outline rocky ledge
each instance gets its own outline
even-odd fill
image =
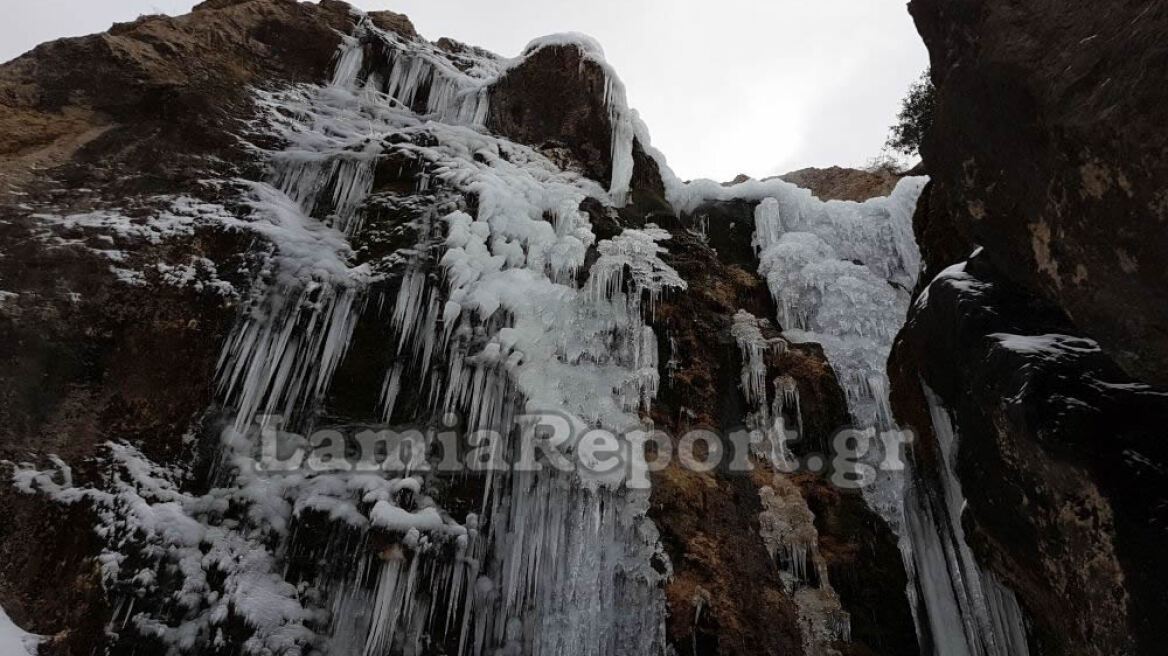
[[[930,499],[943,497],[945,470],[954,473],[968,503],[956,516],[979,564],[1016,591],[1029,628],[1030,654],[1151,654],[1163,650],[1167,601],[1164,584],[1168,564],[1164,493],[1168,341],[1164,269],[1156,264],[1168,250],[1167,131],[1168,50],[1159,36],[1168,28],[1168,8],[1161,3],[1121,2],[1100,8],[1076,3],[947,2],[914,0],[909,7],[930,52],[936,96],[935,122],[923,150],[931,180],[913,220],[925,263],[916,299],[889,363],[897,421],[918,431],[919,490]]]

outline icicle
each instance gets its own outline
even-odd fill
[[[681,365],[681,361],[679,357],[678,344],[676,339],[671,333],[668,338],[669,340],[669,349],[670,357],[665,366],[668,381],[672,385],[676,374]]]
[[[824,648],[839,640],[847,640],[850,634],[850,616],[842,607],[839,597],[832,588],[828,578],[827,564],[817,549],[818,534],[814,524],[814,517],[798,488],[783,475],[777,474],[772,477],[774,487],[766,486],[760,489],[763,511],[759,516],[760,535],[768,552],[780,571],[780,577],[798,610],[805,653],[827,653]]]
[[[766,379],[767,367],[765,361],[765,354],[781,342],[777,340],[768,340],[763,337],[757,318],[743,310],[739,310],[735,315],[730,335],[735,338],[743,357],[743,370],[741,376],[741,387],[749,405],[753,408],[761,408],[767,401]]]
[[[976,656],[1026,656],[1028,650],[1022,614],[1014,594],[993,576],[982,570],[966,542],[960,516],[965,502],[954,467],[957,446],[955,433],[948,413],[932,390],[925,387],[924,392],[929,405],[934,430],[941,452],[941,496],[940,503],[912,488],[908,492],[905,508],[905,521],[909,537],[908,555],[921,593],[919,621],[927,621],[940,651],[949,654]]]
[[[762,197],[756,209],[754,244],[759,252],[760,268],[779,306],[785,334],[796,340],[820,342],[844,390],[853,418],[861,428],[893,429],[894,421],[888,399],[888,380],[884,371],[892,341],[907,311],[909,290],[914,287],[921,257],[912,238],[911,219],[924,179],[903,179],[891,196],[862,203],[820,202],[804,191],[776,183],[754,183],[719,194],[775,194]],[[900,534],[906,567],[922,591],[921,610],[913,608],[918,625],[927,621],[940,653],[979,656],[1026,653],[1022,623],[1012,594],[984,577],[965,544],[959,521],[961,497],[954,474],[944,474],[946,507],[933,508],[911,488],[902,499],[903,478],[894,472],[880,472],[875,483],[864,489],[865,498]],[[950,458],[953,436],[943,412],[934,408],[934,425],[946,459]]]
[[[239,323],[221,358],[220,385],[224,398],[234,401],[238,408],[234,423],[237,431],[245,431],[257,414],[291,416],[294,411],[322,398],[336,368],[347,351],[359,310],[359,289],[347,288],[337,292],[325,289],[315,290],[323,298],[314,303],[310,299],[314,292],[306,290],[298,294],[292,290],[276,293],[262,316],[246,318]]]
[[[398,395],[401,390],[401,384],[402,366],[395,364],[387,376],[383,386],[380,403],[382,419],[386,424],[390,422],[394,411]]]
[[[225,622],[255,631],[241,649],[257,653],[419,653],[429,644],[460,642],[459,653],[585,656],[665,653],[664,557],[648,512],[648,492],[624,488],[623,472],[610,478],[548,469],[537,474],[490,472],[483,475],[482,513],[467,515],[464,527],[426,495],[431,483],[421,473],[393,480],[366,472],[264,472],[258,437],[275,428],[304,433],[323,410],[334,376],[348,352],[357,322],[384,316],[394,361],[385,374],[377,409],[387,422],[402,411],[405,385],[421,422],[440,415],[446,426],[502,430],[501,454],[513,454],[515,414],[531,409],[556,411],[569,418],[576,436],[597,425],[616,433],[640,425],[660,386],[657,336],[646,320],[663,293],[686,285],[662,257],[669,233],[652,225],[598,242],[581,204],[589,198],[608,204],[609,192],[595,182],[559,168],[537,151],[476,130],[488,113],[488,84],[507,63],[474,52],[453,56],[426,42],[407,42],[358,15],[358,29],[339,48],[329,85],[254,92],[265,119],[251,126],[284,148],[265,154],[271,167],[267,183],[237,181],[250,216],[236,221],[271,241],[250,306],[241,314],[219,358],[219,398],[236,431],[225,431],[214,486],[205,496],[188,495],[136,459],[123,462],[133,481],[112,493],[72,488],[66,474],[23,473],[21,485],[39,485],[66,500],[90,502],[109,523],[119,550],[145,540],[129,559],[112,550],[103,561],[112,582],[155,585],[154,571],[175,572],[179,592],[151,589],[132,608],[138,627],[177,652],[223,646]],[[419,164],[418,195],[408,199],[445,216],[384,274],[354,263],[353,237],[360,237],[376,165],[390,153]],[[619,82],[611,74],[607,99],[614,123],[613,197],[627,194],[635,115],[627,110]],[[337,525],[328,551],[298,554],[318,518]],[[381,312],[389,282],[405,265],[391,311]],[[313,580],[291,580],[301,563],[322,563]],[[600,256],[580,288],[577,279],[594,244]],[[376,312],[364,312],[371,285],[379,282]],[[150,565],[141,572],[116,571],[138,561]]]
[[[338,49],[331,86],[350,89],[356,85],[358,76],[362,67],[364,51],[358,35],[346,35],[342,37],[342,41]]]
[[[802,434],[803,426],[800,397],[797,382],[791,377],[787,375],[776,377],[773,382],[776,393],[772,415],[776,417],[781,417],[785,411],[794,409],[795,417],[795,426],[798,433]]]
[[[623,84],[606,70],[605,102],[608,109],[612,134],[611,141],[612,162],[611,167],[612,171],[609,192],[614,204],[619,207],[627,203],[634,168],[633,153],[634,128],[631,111],[628,107]]]

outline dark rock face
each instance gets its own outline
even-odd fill
[[[1159,262],[1168,250],[1168,190],[1164,187],[1168,176],[1168,46],[1162,37],[1168,28],[1168,5],[1137,0],[1095,4],[1047,0],[1033,3],[914,0],[909,7],[930,51],[937,100],[933,131],[924,153],[933,184],[927,211],[967,240],[985,247],[987,256],[1007,275],[1058,304],[1128,372],[1148,382],[1168,383],[1168,278]]]
[[[490,106],[487,126],[493,131],[517,142],[531,145],[563,168],[579,172],[607,187],[612,177],[613,118],[609,110],[607,73],[601,65],[590,59],[575,45],[553,45],[540,48],[490,87]],[[634,138],[633,153],[634,164],[627,207],[621,213],[636,225],[642,225],[646,220],[663,224],[673,219],[672,209],[664,198],[664,186],[655,160],[648,156],[639,142]],[[453,52],[470,47],[443,38],[437,44]]]
[[[953,416],[958,435],[957,469],[969,505],[961,519],[976,555],[1015,590],[1032,623],[1032,654],[1112,654],[1155,653],[1166,637],[1163,619],[1168,603],[1163,585],[1168,569],[1163,546],[1168,538],[1168,470],[1163,425],[1168,419],[1168,394],[1130,380],[1093,341],[1080,336],[1062,311],[1007,278],[980,254],[958,271],[951,269],[933,282],[912,310],[891,358],[890,369],[896,384],[893,405],[898,417],[918,431],[920,439],[915,453],[924,485],[939,465],[926,402],[918,378],[940,397]]]
[[[30,451],[55,453],[75,465],[74,476],[79,483],[96,477],[82,465],[106,441],[129,441],[162,462],[184,456],[180,439],[212,399],[216,358],[237,311],[233,300],[208,290],[172,287],[147,279],[150,290],[122,283],[111,273],[109,261],[89,250],[55,248],[40,235],[43,229],[27,219],[29,208],[63,214],[113,208],[146,215],[153,209],[152,195],[163,193],[213,199],[217,192],[199,185],[201,178],[242,174],[256,164],[237,138],[244,121],[254,117],[248,86],[324,80],[341,33],[352,29],[348,6],[334,1],[311,6],[286,0],[248,0],[240,2],[206,2],[184,17],[153,16],[114,26],[109,33],[48,43],[0,67],[0,172],[6,183],[0,191],[0,287],[15,295],[0,306],[0,460],[25,461]],[[7,481],[0,489],[0,603],[23,628],[52,637],[41,646],[41,654],[88,654],[102,637],[107,615],[99,572],[92,559],[99,546],[86,508],[60,508],[44,498],[21,496]],[[246,235],[196,230],[192,235],[159,245],[125,245],[128,258],[149,263],[177,262],[200,256],[231,265],[219,274],[242,290],[252,276],[245,256],[256,244]],[[80,232],[63,230],[60,239],[85,239]]]
[[[1161,37],[1168,25],[1168,8],[1161,3],[1117,2],[1102,8],[1080,3],[947,2],[914,0],[909,7],[931,52],[937,115],[923,155],[932,180],[918,206],[914,226],[925,264],[916,301],[890,359],[894,411],[900,424],[917,432],[918,485],[929,495],[938,492],[939,450],[922,384],[932,390],[952,415],[957,441],[956,470],[968,503],[960,519],[977,560],[1015,591],[1028,621],[1031,654],[1150,654],[1164,651],[1168,573],[1165,489],[1168,456],[1163,440],[1168,412],[1163,386],[1168,358],[1168,302],[1160,260],[1168,249],[1166,185],[1168,178],[1168,50]]]
[[[691,230],[707,235],[708,244],[725,264],[736,265],[752,271],[757,268],[758,259],[752,240],[754,229],[754,209],[757,203],[741,200],[734,200],[722,202],[706,203],[692,213],[681,217],[681,223]],[[711,231],[709,226],[716,226]]]
[[[611,176],[612,153],[610,120],[606,102],[606,74],[600,66],[586,59],[577,46],[548,46],[540,49],[492,87],[488,126],[493,131],[521,143],[531,144],[545,152],[559,149],[589,177],[607,183]]]
[[[905,594],[907,580],[896,537],[884,521],[869,508],[858,493],[839,489],[822,476],[801,473],[795,480],[810,510],[814,513],[820,551],[827,563],[829,581],[850,616],[852,642],[842,646],[841,652],[850,656],[892,655],[915,656],[921,653],[908,600]]]

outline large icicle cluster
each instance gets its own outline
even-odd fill
[[[886,364],[893,340],[903,323],[921,263],[912,228],[912,216],[926,178],[903,178],[890,196],[861,203],[817,200],[807,191],[777,179],[724,186],[705,179],[682,184],[668,170],[658,152],[646,148],[662,168],[668,198],[677,212],[692,213],[707,202],[743,200],[756,202],[754,240],[763,274],[778,306],[785,339],[821,344],[844,389],[856,426],[886,431],[896,429],[889,404]],[[935,508],[910,484],[905,472],[878,471],[876,482],[864,489],[865,500],[898,532],[919,634],[927,631],[943,653],[977,655],[1026,654],[1025,628],[1013,593],[978,566],[964,540],[959,521],[962,498],[953,472],[946,472],[943,507]],[[769,550],[782,556],[796,574],[806,570],[789,517],[769,509],[761,519]],[[757,360],[751,350],[754,343],[740,314],[736,321],[736,337],[744,350],[743,388],[749,400],[758,395]],[[937,429],[947,455],[953,449],[952,431]],[[771,490],[764,500],[770,509],[777,497]],[[934,425],[945,425],[943,420],[934,409]]]
[[[805,653],[826,656],[840,653],[831,645],[838,641],[846,642],[850,640],[851,622],[849,614],[842,609],[841,603],[829,580],[827,564],[818,549],[818,533],[814,523],[815,517],[798,487],[782,474],[774,474],[771,485],[759,489],[763,510],[759,515],[760,533],[769,554],[780,570],[781,578],[798,611]]]
[[[755,211],[755,244],[759,252],[760,268],[780,308],[780,320],[789,339],[821,343],[848,397],[854,417],[861,426],[892,427],[887,401],[887,379],[884,370],[891,344],[907,313],[909,293],[915,282],[920,259],[911,230],[912,211],[925,182],[924,178],[908,178],[900,182],[891,196],[860,203],[836,201],[820,202],[804,190],[792,190],[762,199]]]
[[[265,181],[232,181],[249,213],[244,219],[218,207],[224,227],[254,229],[272,243],[250,301],[221,354],[219,388],[226,424],[210,493],[184,492],[185,473],[158,466],[128,445],[109,444],[106,465],[113,473],[109,488],[76,487],[64,462],[47,472],[25,464],[16,478],[23,491],[93,506],[101,520],[106,584],[118,606],[116,622],[181,653],[224,643],[228,624],[248,626],[244,653],[416,654],[436,644],[459,654],[644,654],[664,652],[664,606],[660,581],[669,567],[647,515],[647,491],[625,488],[625,471],[602,476],[552,470],[524,473],[485,472],[478,510],[454,519],[429,492],[443,487],[430,473],[396,478],[334,467],[313,453],[315,471],[262,472],[259,438],[283,429],[305,433],[313,428],[359,322],[383,317],[395,357],[386,374],[380,412],[391,419],[403,388],[423,400],[416,421],[462,416],[465,429],[509,429],[517,412],[560,412],[576,430],[599,426],[614,432],[639,427],[659,384],[656,337],[644,318],[662,292],[685,284],[660,258],[668,233],[649,225],[597,243],[580,203],[590,196],[608,208],[622,203],[631,173],[631,129],[620,83],[591,41],[565,36],[534,42],[527,54],[549,44],[572,44],[606,68],[615,132],[613,192],[575,174],[562,171],[534,150],[483,133],[491,81],[515,63],[467,51],[456,56],[424,42],[408,42],[361,17],[356,31],[342,42],[330,84],[256,93],[265,115],[250,128],[286,144],[267,156],[271,173]],[[375,262],[358,265],[351,243],[363,234],[377,166],[391,156],[419,168],[417,204],[443,209],[417,246],[388,256],[403,274],[392,278]],[[513,455],[515,431],[505,432],[495,454]],[[332,525],[324,553],[313,526],[322,520]],[[330,565],[299,573],[304,559]],[[590,248],[598,257],[581,278]],[[433,203],[433,189],[444,189],[444,204]]]
[[[415,261],[397,297],[392,323],[398,337],[399,358],[387,376],[384,407],[391,407],[405,377],[425,384],[434,413],[462,412],[469,430],[510,425],[514,410],[561,411],[577,428],[592,425],[619,431],[639,424],[636,411],[645,408],[656,390],[656,341],[643,319],[642,301],[684,284],[659,258],[662,230],[629,231],[597,245],[580,203],[589,196],[607,201],[605,191],[591,181],[561,171],[536,152],[465,127],[432,123],[398,125],[396,152],[422,161],[430,182],[475,197],[474,213],[458,210],[443,217],[447,236],[438,262]],[[620,477],[599,480],[551,471],[488,478],[484,503],[489,530],[469,546],[465,567],[448,584],[452,607],[461,605],[460,651],[474,654],[502,647],[505,653],[651,653],[661,650],[663,610],[650,561],[657,548],[644,494],[619,489]],[[410,601],[393,601],[415,586],[391,564],[383,565],[374,605],[408,609]],[[578,288],[575,283],[590,245],[600,253],[585,284]],[[444,275],[432,277],[425,270],[434,266]],[[395,611],[394,620],[404,625],[405,614]]]
[[[761,274],[765,277],[781,313],[778,319],[787,338],[794,342],[816,342],[822,344],[848,398],[853,417],[860,426],[891,428],[893,424],[888,406],[885,364],[894,336],[902,325],[921,262],[912,227],[912,216],[927,177],[904,177],[890,196],[862,202],[818,200],[810,192],[780,179],[750,180],[728,186],[706,179],[683,182],[671,171],[662,154],[651,146],[647,129],[631,111],[629,120],[636,140],[659,167],[668,200],[678,214],[692,214],[705,203],[738,200],[756,202],[754,243],[759,255]]]
[[[910,486],[906,502],[906,527],[912,547],[910,566],[920,592],[925,617],[917,619],[927,623],[940,653],[962,656],[1025,656],[1029,653],[1023,616],[1015,595],[992,574],[982,571],[966,541],[960,518],[965,501],[955,469],[957,438],[948,412],[934,393],[925,387],[934,432],[939,445],[942,465],[940,469],[941,487],[938,498]]]
[[[779,179],[750,180],[726,187],[705,179],[683,184],[666,172],[667,195],[678,212],[693,212],[706,202],[737,200],[756,202],[754,243],[759,259],[759,268],[776,302],[784,337],[791,341],[820,343],[845,393],[854,423],[861,429],[889,430],[895,428],[889,404],[886,364],[893,340],[903,323],[921,260],[912,232],[912,215],[927,178],[917,177],[902,178],[891,195],[859,203],[848,201],[821,201],[806,190]],[[864,489],[866,500],[897,529],[901,524],[901,504],[904,480],[899,472],[878,471],[877,481]],[[873,448],[870,457],[879,457]]]
[[[801,414],[798,390],[794,380],[785,374],[768,381],[767,353],[782,354],[787,349],[788,343],[780,337],[766,338],[762,328],[771,326],[768,320],[758,318],[743,309],[735,314],[730,334],[739,346],[743,361],[740,385],[751,412],[744,419],[747,427],[753,432],[752,447],[757,454],[780,471],[791,471],[795,460],[787,445],[789,432],[801,430]],[[774,394],[768,393],[773,388]]]
[[[535,151],[463,128],[432,124],[418,129],[433,138],[400,144],[397,149],[426,163],[434,183],[476,195],[475,215],[459,210],[446,216],[445,250],[436,265],[443,276],[427,276],[425,260],[415,263],[398,294],[393,321],[402,354],[387,377],[385,407],[392,406],[404,378],[425,382],[435,412],[461,411],[470,430],[510,424],[514,410],[563,412],[577,429],[595,425],[617,432],[638,425],[637,410],[646,410],[657,386],[656,337],[644,321],[644,305],[668,288],[685,285],[659,258],[663,230],[631,230],[597,244],[579,204],[588,196],[604,197],[596,183],[559,170]],[[488,473],[490,534],[471,548],[478,577],[457,585],[465,592],[460,643],[474,654],[495,646],[519,653],[652,653],[661,649],[663,611],[650,562],[656,553],[656,531],[645,517],[646,495],[621,489],[622,475],[582,478],[573,473],[545,473],[494,478]],[[599,255],[582,287],[575,284],[591,244]],[[511,454],[513,445],[503,444],[500,453]]]

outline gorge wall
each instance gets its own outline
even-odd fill
[[[806,169],[772,180],[679,181],[653,145],[598,44],[577,33],[539,38],[514,60],[447,39],[425,41],[403,15],[286,0],[207,0],[186,17],[148,16],[95,36],[52,42],[0,67],[0,433],[0,608],[48,654],[1077,654],[1154,653],[1163,636],[1164,452],[1158,428],[1168,397],[1155,388],[1163,305],[1153,265],[1163,210],[1162,88],[1164,11],[1150,4],[1109,13],[1052,4],[1025,11],[998,3],[911,3],[931,53],[939,95],[936,127],[924,154],[932,180],[841,169]],[[675,452],[689,430],[749,434],[748,471],[690,468],[675,460],[647,472],[648,490],[625,478],[542,472],[440,471],[442,429],[468,435],[552,409],[578,429],[661,429]],[[262,471],[265,436],[393,424],[420,428],[429,469],[391,473],[346,470],[321,454],[317,470]],[[917,436],[905,455],[881,441],[861,464],[895,464],[860,491],[825,466],[841,427],[885,435],[907,427]],[[504,460],[518,457],[517,431],[473,444]],[[359,446],[350,436],[319,450],[341,459]],[[1061,15],[1085,33],[1050,28]]]
[[[896,418],[917,431],[918,485],[935,504],[947,460],[968,500],[958,518],[976,559],[1015,591],[1030,628],[1031,654],[1151,654],[1163,649],[1165,601],[1164,422],[1168,417],[1164,380],[1165,301],[1162,269],[1152,264],[1165,253],[1165,94],[1168,52],[1159,36],[1168,28],[1168,12],[1161,2],[1118,2],[1103,10],[1084,3],[939,2],[915,0],[908,6],[930,51],[936,104],[933,128],[922,150],[931,180],[913,221],[925,264],[920,287],[890,362]]]

